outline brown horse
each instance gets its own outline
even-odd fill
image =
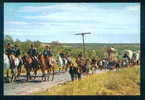
[[[41,70],[43,75],[42,76],[42,80],[49,80],[50,75],[52,75],[52,82],[54,78],[54,71],[56,66],[56,62],[54,58],[52,57],[46,57],[41,54],[40,54],[38,58],[39,60]],[[47,74],[45,72],[47,71]],[[48,75],[48,77],[46,76],[47,75]]]
[[[35,76],[34,79],[36,79],[37,72],[39,68],[39,63],[38,62],[34,62],[30,56],[26,56],[26,55],[22,57],[23,63],[26,70],[27,76],[27,80],[31,80],[31,77],[30,72],[33,71],[34,71]]]
[[[78,57],[76,60],[76,61],[78,68],[78,73],[80,74],[80,78],[81,78],[81,74],[87,73],[86,72],[86,62],[85,58],[81,57]]]

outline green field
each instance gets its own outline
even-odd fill
[[[42,91],[35,93],[31,94],[34,95],[140,95],[140,67],[138,66],[134,66],[136,67],[123,68],[119,70],[121,71],[115,72],[117,71],[104,72],[99,74],[91,75],[88,76],[80,80],[76,80],[72,82],[70,82],[66,84],[61,86],[57,86],[49,89],[46,91]]]

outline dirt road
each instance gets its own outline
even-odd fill
[[[65,83],[69,81],[71,81],[71,80],[70,76],[68,72],[64,72],[66,73],[56,73],[56,74],[53,81],[41,81],[41,78],[37,78],[36,80],[28,81],[26,81],[26,77],[22,76],[21,75],[20,80],[15,81],[17,82],[11,83],[4,83],[4,95],[28,95],[32,93],[32,92],[43,91],[47,90],[47,89],[57,85]],[[104,72],[104,71],[97,70],[96,73],[99,73]]]

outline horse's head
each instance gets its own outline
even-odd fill
[[[39,55],[38,53],[38,59],[40,60],[43,55],[41,52]]]
[[[28,64],[32,63],[32,61],[31,57],[24,55],[22,58],[22,59],[24,63],[28,63]]]
[[[26,61],[26,56],[25,55],[21,57],[23,62],[23,65]]]

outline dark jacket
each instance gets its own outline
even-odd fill
[[[12,48],[6,48],[5,51],[6,55],[8,55],[8,56],[12,54],[13,51]]]
[[[75,74],[77,72],[77,68],[73,66],[70,66],[69,73],[71,74]]]
[[[30,48],[27,53],[29,54],[27,55],[33,56],[37,56],[37,52],[36,48]]]
[[[64,53],[61,53],[59,54],[61,58],[64,58],[65,54],[64,56]]]
[[[49,50],[44,50],[43,53],[44,56],[52,56],[52,52]]]
[[[13,51],[16,57],[17,55],[17,57],[20,56],[21,53],[19,48],[15,47],[13,50]]]

